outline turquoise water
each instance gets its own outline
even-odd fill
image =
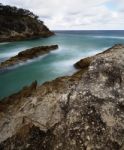
[[[106,49],[117,43],[124,43],[124,31],[56,31],[56,36],[51,36],[53,37],[43,39],[43,38],[18,42],[0,43],[0,62],[4,61],[10,57],[15,55],[19,52],[28,48],[29,48],[42,45],[47,45],[58,44],[60,48],[56,50],[51,52],[50,53],[35,59],[19,65],[6,72],[2,73],[0,73],[0,99],[18,91],[24,86],[32,83],[32,81],[37,80],[40,84],[46,81],[51,80],[64,75],[69,75],[73,74],[76,70],[73,66],[73,64],[82,58],[93,55]]]

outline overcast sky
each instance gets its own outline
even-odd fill
[[[1,1],[3,4],[7,4],[31,10],[32,11],[40,17],[40,19],[44,21],[47,26],[51,29],[56,30],[54,29],[67,30],[89,30],[96,29],[94,30],[107,29],[115,29],[117,30],[124,29],[124,0],[3,0]]]

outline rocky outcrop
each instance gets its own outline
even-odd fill
[[[58,45],[52,45],[50,46],[41,46],[29,49],[26,50],[18,53],[19,54],[15,56],[13,57],[12,57],[9,59],[5,61],[0,63],[0,71],[4,71],[4,70],[8,69],[8,68],[18,64],[34,58],[45,54],[51,52],[49,51],[54,50],[58,48]]]
[[[9,6],[5,6],[1,4],[0,5],[0,42],[9,41],[14,41],[27,39],[31,38],[42,37],[48,37],[52,35],[54,35],[54,33],[49,30],[44,24],[44,23],[37,18],[39,17],[35,15],[31,12],[27,10],[21,9],[17,9],[19,8]]]
[[[51,82],[47,82],[40,86],[35,82],[29,87],[25,87],[22,91],[7,98],[1,101],[0,106],[0,150],[12,150],[16,149],[21,150],[21,149],[40,150],[87,150],[124,150],[124,62],[124,45],[116,45],[110,49],[94,57],[87,67],[83,68],[72,76],[59,78]]]
[[[94,59],[103,54],[107,54],[108,53],[112,50],[115,49],[119,49],[120,47],[120,49],[124,46],[121,44],[117,44],[112,47],[108,49],[103,52],[97,54],[93,56],[82,59],[73,65],[78,69],[83,69],[88,67]]]

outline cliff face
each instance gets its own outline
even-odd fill
[[[124,150],[124,62],[124,45],[116,45],[110,49],[105,52],[90,58],[90,64],[84,67],[78,72],[72,76],[59,78],[51,82],[47,82],[39,87],[35,81],[30,87],[25,87],[20,92],[5,99],[0,103],[0,149],[5,150],[17,150],[25,149],[36,150],[34,149],[41,150],[97,150]],[[80,66],[83,66],[83,63],[89,60],[85,61],[80,61]]]
[[[15,7],[7,6],[3,6],[1,3],[0,6],[0,42],[4,41],[8,41],[21,40],[36,37],[48,37],[54,34],[54,33],[49,30],[43,23],[42,21],[38,20],[38,16],[35,15],[31,12],[27,10],[22,9],[18,9]]]

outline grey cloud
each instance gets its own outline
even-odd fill
[[[45,15],[40,15],[40,18],[45,19],[51,19],[53,17]]]
[[[45,24],[49,26],[52,29],[102,29],[123,29],[124,27],[123,21],[124,19],[124,0],[62,0],[64,1],[58,0],[45,0],[47,1],[41,0],[3,0],[3,3],[6,4],[14,5],[20,7],[31,10],[32,11],[39,16],[41,20],[45,21]],[[117,5],[119,9],[117,10],[113,10],[106,6],[106,3],[108,3]]]

